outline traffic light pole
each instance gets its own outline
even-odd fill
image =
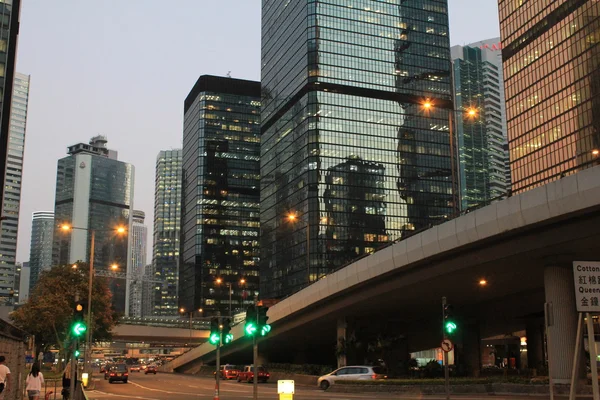
[[[258,345],[257,341],[258,331],[253,337],[253,400],[258,400],[258,364],[257,366],[258,358]],[[258,307],[255,307],[256,313],[256,320],[258,323]],[[255,305],[258,304],[255,298]]]
[[[92,229],[90,233],[91,235],[89,266],[88,294],[87,321],[87,328],[86,346],[84,356],[84,370],[89,372],[89,382],[92,382],[92,370],[91,365],[91,317],[92,295],[94,267],[95,238],[95,230]]]
[[[216,367],[215,380],[216,378],[215,394],[214,398],[215,400],[219,399],[220,393],[220,351],[221,344],[223,339],[222,334],[222,323],[221,318],[219,312],[219,339],[216,345]]]
[[[445,386],[446,400],[450,400],[449,377],[449,359],[448,352],[443,351],[444,355],[444,370]],[[447,301],[446,297],[442,297],[442,336],[443,340],[447,338],[445,326],[446,320],[445,316],[446,312],[446,307]]]
[[[76,359],[75,352],[78,347],[78,340],[76,337],[73,341],[73,346],[71,350],[71,355],[70,366],[71,364],[70,373],[70,391],[69,395],[71,399],[74,399],[75,388],[76,378],[75,380],[77,364]]]

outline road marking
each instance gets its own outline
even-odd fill
[[[159,399],[150,398],[138,396],[124,395],[120,395],[109,393],[104,392],[96,390],[92,391],[89,391],[90,396],[89,397],[93,399],[94,398],[95,398],[94,394],[99,394],[104,396],[113,397],[121,397],[138,399],[143,400],[161,400]]]

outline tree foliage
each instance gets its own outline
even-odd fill
[[[15,325],[36,336],[36,344],[43,344],[43,350],[55,346],[63,353],[71,339],[70,327],[73,320],[76,295],[87,309],[88,299],[88,287],[89,269],[87,265],[79,262],[77,270],[70,265],[56,266],[47,271],[43,271],[26,304],[21,307],[10,315]],[[110,331],[117,323],[117,314],[112,306],[112,296],[105,278],[94,276],[92,294],[92,311],[93,315],[91,326],[94,340],[110,340]]]

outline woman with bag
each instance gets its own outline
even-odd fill
[[[26,382],[26,389],[29,400],[38,400],[40,395],[41,390],[44,384],[44,380],[43,375],[40,371],[38,364],[34,363],[32,367],[31,372],[27,375]]]

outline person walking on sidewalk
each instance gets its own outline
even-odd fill
[[[27,375],[26,382],[26,389],[29,400],[39,400],[40,393],[44,384],[44,380],[43,375],[40,371],[38,364],[34,363],[32,367],[31,372]]]
[[[11,375],[10,370],[5,364],[6,360],[5,356],[0,356],[0,399],[4,398],[6,392],[10,391],[10,377]]]

